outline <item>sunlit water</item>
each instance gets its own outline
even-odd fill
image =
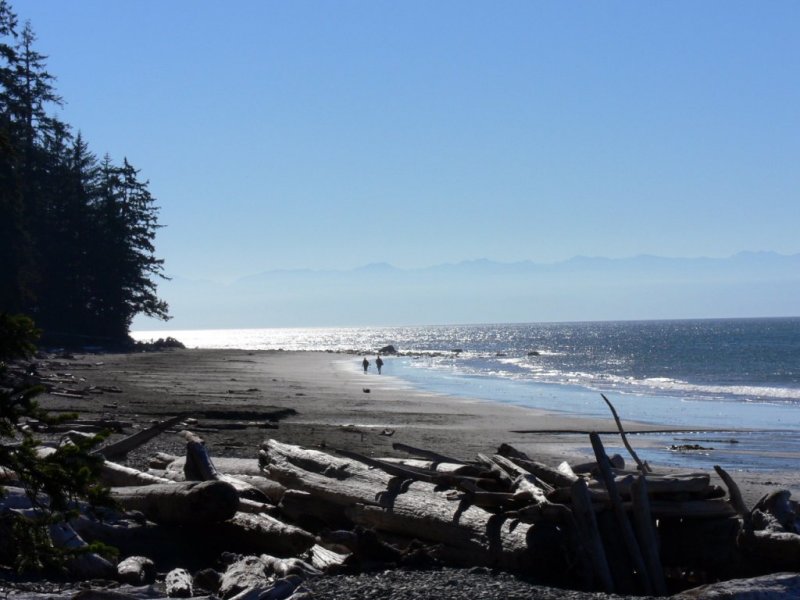
[[[713,458],[724,456],[740,468],[764,469],[795,468],[800,455],[800,318],[544,324],[509,324],[424,327],[212,330],[135,332],[133,337],[142,340],[173,336],[188,347],[333,351],[367,355],[373,358],[377,350],[391,343],[402,355],[387,359],[383,371],[429,391],[587,416],[610,417],[600,392],[610,397],[624,419],[660,424],[669,427],[685,426],[707,429],[770,429],[770,433],[736,434],[746,440],[734,445],[726,435],[711,439],[723,442],[702,444],[714,447]],[[704,452],[699,454],[658,456],[658,461],[679,464],[703,462]],[[352,368],[357,369],[361,358],[352,358]],[[770,455],[769,449],[777,443],[781,447]],[[664,445],[692,442],[673,442],[664,437]],[[696,434],[705,440],[709,434]]]

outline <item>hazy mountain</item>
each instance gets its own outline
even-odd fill
[[[161,295],[169,302],[174,319],[165,324],[143,319],[135,323],[136,329],[423,324],[723,317],[800,316],[800,255],[781,255],[769,252],[744,252],[728,258],[669,258],[643,255],[624,259],[577,257],[558,263],[546,264],[530,262],[500,263],[482,259],[415,269],[400,269],[384,263],[372,264],[350,270],[272,270],[246,277],[227,285],[176,278],[160,287]]]

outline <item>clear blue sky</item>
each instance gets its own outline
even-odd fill
[[[485,257],[494,260],[552,262],[578,255],[623,257],[641,254],[724,257],[745,249],[800,253],[800,2],[645,2],[295,1],[11,0],[21,20],[30,19],[66,104],[60,116],[82,132],[96,154],[128,159],[143,172],[162,208],[158,250],[170,275],[224,280],[276,268],[347,269],[375,261],[413,267]]]

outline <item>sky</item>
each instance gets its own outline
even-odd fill
[[[469,260],[558,262],[578,255],[618,258],[647,254],[672,257],[727,257],[743,250],[800,253],[800,35],[800,2],[632,2],[317,1],[11,0],[22,22],[29,18],[66,104],[57,112],[101,155],[127,159],[142,172],[161,208],[157,251],[169,276],[225,282],[272,269],[350,269],[373,262],[412,268]]]

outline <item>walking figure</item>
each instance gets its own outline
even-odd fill
[[[367,358],[365,356],[362,362],[363,370],[365,374],[368,372],[369,364],[370,364]]]
[[[378,374],[381,374],[381,369],[384,363],[380,356],[377,356],[376,359],[375,363],[377,368]]]

